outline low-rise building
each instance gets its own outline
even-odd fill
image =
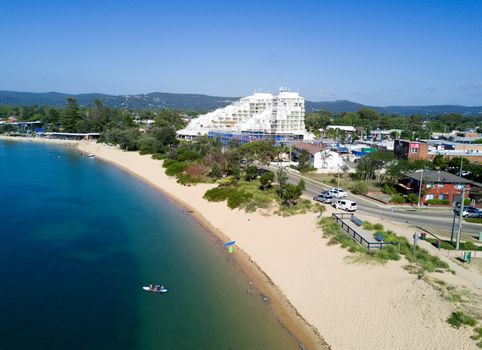
[[[394,144],[394,153],[397,158],[413,160],[423,160],[428,159],[428,144],[424,142],[420,141],[413,141],[397,139]]]
[[[328,149],[324,145],[318,144],[312,144],[304,142],[298,142],[293,145],[292,156],[293,160],[298,160],[300,155],[303,151],[303,150],[307,151],[310,155],[309,161],[315,169],[319,170],[332,171],[337,171],[342,168],[346,165],[346,163],[339,153]]]
[[[465,185],[465,193],[464,198],[469,198],[471,189],[472,181],[463,178],[444,171],[438,171],[429,170],[425,171],[418,171],[406,173],[403,179],[399,180],[398,186],[404,194],[414,193],[418,195],[420,191],[422,192],[421,203],[426,204],[428,200],[432,200],[436,199],[441,200],[447,200],[450,205],[461,196],[462,190]]]

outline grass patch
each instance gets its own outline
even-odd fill
[[[373,228],[378,231],[383,231],[384,228],[382,224],[378,223],[377,223],[373,225]]]
[[[459,246],[460,250],[461,250],[482,251],[482,246],[477,245],[472,242],[460,242]],[[449,240],[445,240],[441,241],[441,249],[451,250],[455,250],[455,243],[452,244]],[[426,240],[430,243],[435,246],[437,246],[437,241],[439,240],[432,238],[427,238]]]
[[[482,218],[464,218],[464,219],[466,222],[475,223],[482,224]]]
[[[284,204],[280,203],[279,208],[275,213],[281,216],[286,217],[294,215],[307,213],[310,212],[322,212],[326,210],[325,207],[318,204],[314,204],[309,200],[303,199],[299,200],[297,204],[292,206],[288,206]]]
[[[477,343],[478,347],[482,348],[482,328],[480,327],[475,329],[474,328],[475,334],[472,336],[471,337],[472,339],[477,341]]]
[[[468,315],[467,315],[462,311],[455,311],[457,312],[452,312],[451,316],[447,319],[447,322],[453,327],[458,329],[463,326],[467,325],[472,327],[476,325],[477,321],[472,317]]]
[[[363,253],[368,254],[368,249],[362,246],[355,242],[352,238],[345,234],[338,224],[331,218],[323,218],[318,222],[323,231],[324,238],[330,238],[331,244],[340,244],[342,247],[347,249],[351,252],[359,252]]]
[[[461,294],[460,294],[454,286],[450,285],[449,284],[446,288],[446,290],[444,294],[443,292],[443,297],[448,301],[455,303],[463,303],[464,301]]]
[[[319,221],[319,224],[323,230],[324,237],[328,237],[336,242],[340,243],[342,247],[347,248],[351,252],[361,252],[365,253],[373,259],[381,263],[384,263],[390,260],[399,260],[398,247],[398,243],[400,243],[400,255],[404,255],[407,260],[411,263],[407,269],[410,272],[422,276],[427,272],[443,272],[449,270],[448,264],[437,257],[431,255],[424,249],[418,246],[413,251],[413,246],[405,237],[397,236],[393,231],[387,230],[388,231],[377,230],[374,234],[374,236],[381,234],[385,243],[397,243],[392,245],[386,245],[382,250],[374,250],[368,251],[368,249],[360,245],[344,232],[338,224],[331,218],[324,218]],[[363,227],[367,227],[375,229],[375,226],[365,221]],[[377,228],[383,229],[382,225],[378,224]]]
[[[379,231],[383,231],[384,228],[382,224],[379,223],[373,224],[367,221],[364,221],[362,225],[363,229],[370,231],[375,230]]]

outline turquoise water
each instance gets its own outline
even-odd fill
[[[115,167],[99,160],[82,157],[75,151],[50,145],[8,142],[0,142],[0,349],[267,349],[298,349],[297,343],[275,318],[270,308],[258,293],[248,293],[249,282],[218,242],[198,225],[191,217],[148,186]],[[150,282],[162,283],[169,289],[168,293],[160,295],[143,292],[140,287]]]

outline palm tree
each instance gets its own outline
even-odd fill
[[[325,168],[326,162],[326,160],[332,157],[332,153],[327,150],[325,150],[320,153],[320,156],[322,160],[322,168]]]

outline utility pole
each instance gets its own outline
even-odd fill
[[[464,202],[465,188],[465,184],[463,184],[462,192],[461,196],[461,200],[459,212],[459,218],[457,234],[456,239],[456,250],[459,250],[460,240],[462,224],[463,213],[464,209]]]
[[[417,208],[419,208],[421,203],[421,195],[422,189],[423,175],[424,169],[422,169],[420,180],[419,186],[419,190],[418,201]]]
[[[465,195],[465,183],[461,182],[462,186],[462,190],[461,195],[459,213],[459,219],[457,232],[456,241],[456,250],[459,250],[460,240],[461,231],[463,218],[464,205]],[[461,156],[460,171],[459,175],[461,179],[461,181],[463,181],[462,174],[463,160],[463,156]]]

